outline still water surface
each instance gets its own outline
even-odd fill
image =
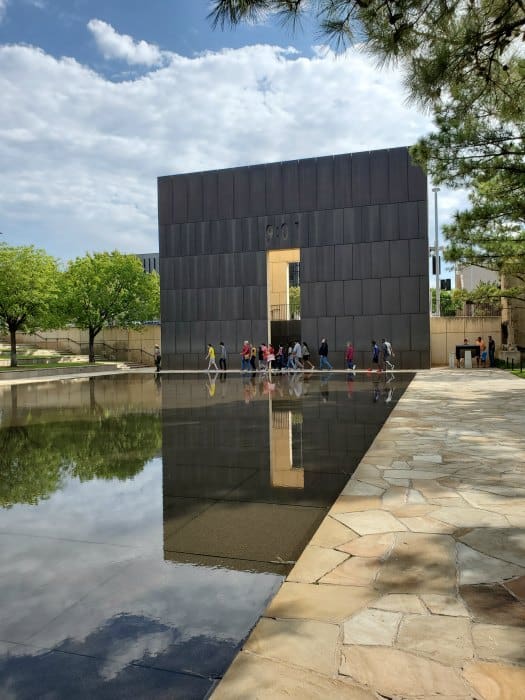
[[[349,478],[411,377],[322,375],[277,377],[272,383],[258,377],[203,376],[198,378],[136,374],[0,387],[0,697],[14,700],[90,698],[207,698]]]

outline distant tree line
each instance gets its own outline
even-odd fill
[[[94,339],[103,328],[112,325],[130,327],[139,322],[160,317],[160,288],[159,277],[156,272],[145,273],[137,256],[116,252],[89,253],[70,262],[63,268],[58,261],[43,250],[30,246],[11,247],[3,242],[0,246],[0,329],[9,332],[11,352],[11,367],[17,367],[16,333],[59,328],[71,323],[77,327],[89,331],[89,362],[95,362]]]

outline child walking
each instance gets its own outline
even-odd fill
[[[218,372],[219,367],[218,369],[215,359],[215,352],[214,348],[212,344],[208,344],[208,350],[207,354],[205,358],[209,360],[208,368],[208,372],[213,366]]]

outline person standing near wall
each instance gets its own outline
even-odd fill
[[[328,360],[328,345],[326,339],[322,337],[320,348],[319,346],[320,366],[321,370],[325,368],[330,370],[334,369]]]
[[[158,371],[159,373],[161,366],[161,353],[159,345],[155,345],[154,350],[154,361],[157,373]]]
[[[495,342],[491,335],[489,335],[488,338],[488,347],[489,365],[490,367],[494,367],[496,366],[495,359]]]
[[[227,351],[225,345],[223,341],[220,341],[220,352],[219,365],[221,370],[225,371],[227,368]]]
[[[481,361],[481,366],[486,367],[487,353],[487,347],[485,342],[483,338],[479,337],[477,343],[479,343],[479,355],[477,360],[479,368]]]

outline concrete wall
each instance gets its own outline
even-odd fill
[[[432,366],[439,366],[448,365],[449,359],[449,353],[455,353],[455,346],[463,343],[464,339],[468,338],[473,345],[477,337],[481,336],[488,345],[488,336],[492,335],[496,343],[496,355],[501,343],[501,316],[494,317],[431,317],[430,322],[431,344],[431,354]]]
[[[104,350],[111,354],[113,350],[116,351],[116,357],[111,359],[122,361],[138,362],[147,365],[154,365],[153,354],[155,344],[160,344],[160,325],[143,325],[140,330],[128,330],[120,328],[105,328],[95,337],[95,351],[97,355]],[[43,348],[62,351],[73,354],[88,354],[88,332],[77,328],[66,328],[57,330],[43,331],[33,334],[17,333],[17,343],[34,345]],[[3,335],[3,342],[9,342],[8,336]]]
[[[369,363],[370,339],[390,338],[396,351],[397,363],[406,369],[430,366],[428,290],[427,183],[422,170],[411,163],[406,147],[388,150],[324,157],[216,171],[161,177],[158,181],[159,236],[163,365],[174,369],[202,367],[206,344],[224,341],[232,354],[239,351],[244,338],[257,344],[267,340],[268,318],[266,255],[268,250],[301,249],[301,334],[315,353],[321,337],[327,337],[331,351],[342,353],[349,338],[354,343],[358,365]]]

